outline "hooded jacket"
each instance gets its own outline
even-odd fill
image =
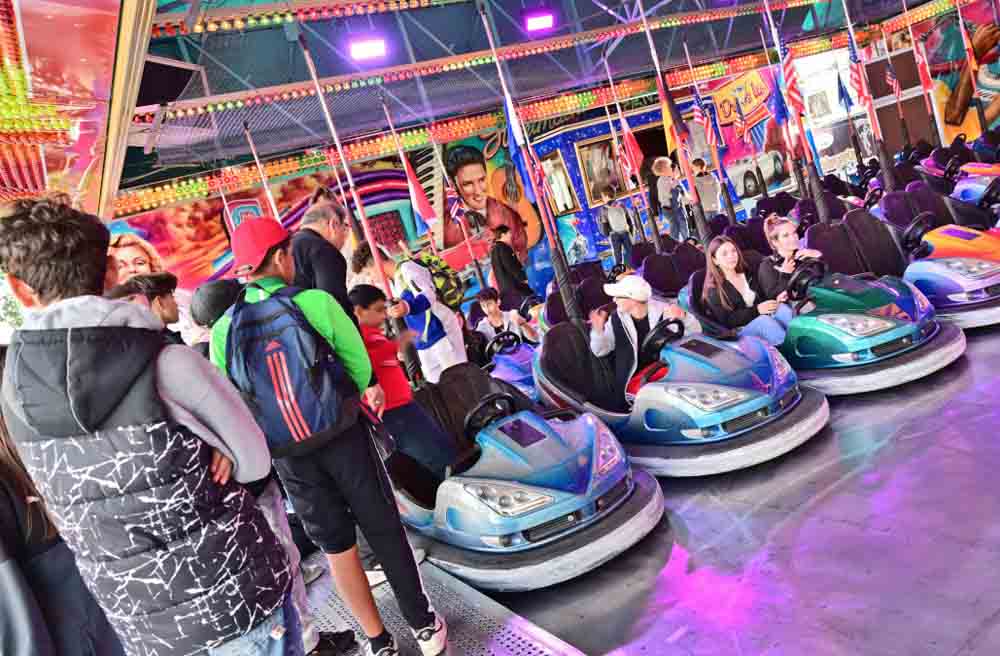
[[[590,342],[592,352],[599,358],[614,353],[614,369],[616,388],[624,393],[627,385],[636,372],[640,345],[637,341],[637,333],[632,316],[626,312],[616,311],[606,321],[603,330],[591,329]],[[651,298],[648,302],[648,318],[651,332],[663,319],[667,304]],[[688,313],[682,320],[686,334],[700,333],[702,329],[697,319]]]
[[[392,282],[394,294],[409,305],[409,314],[404,317],[408,328],[417,334],[413,344],[418,351],[427,349],[456,331],[460,331],[461,327],[454,312],[438,300],[432,274],[427,268],[412,260],[407,260],[398,265],[396,274]]]
[[[90,296],[64,300],[26,318],[25,326],[14,334],[8,354],[3,390],[4,413],[10,432],[63,537],[75,553],[82,577],[104,610],[130,656],[179,656],[199,653],[242,636],[281,607],[292,576],[285,553],[254,500],[241,484],[264,477],[271,467],[264,438],[231,385],[195,351],[183,346],[165,346],[161,323],[143,307]],[[212,445],[233,459],[233,478],[222,487],[211,480]]]

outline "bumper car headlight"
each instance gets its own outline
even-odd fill
[[[935,261],[945,267],[951,272],[966,278],[974,279],[986,277],[1000,272],[1000,263],[993,261],[974,258],[944,258]]]
[[[551,496],[509,485],[490,482],[465,483],[464,488],[466,492],[475,497],[495,512],[506,517],[515,517],[535,511],[551,504],[555,500]]]
[[[931,304],[924,293],[912,283],[908,281],[904,281],[904,282],[910,290],[916,302],[917,309],[919,314],[922,315],[931,309]]]
[[[667,393],[671,394],[696,407],[705,412],[712,412],[741,402],[750,398],[750,394],[740,390],[710,385],[693,384],[685,385],[671,385],[666,388]]]
[[[880,333],[893,328],[894,324],[884,319],[854,314],[825,314],[818,317],[821,322],[834,327],[855,337],[864,337]]]
[[[791,373],[791,368],[787,361],[779,351],[774,347],[768,344],[768,350],[773,365],[775,381],[779,385],[786,381]]]
[[[617,440],[607,427],[601,426],[597,430],[596,451],[596,471],[598,476],[602,476],[606,474],[616,465],[622,460],[622,451]]]

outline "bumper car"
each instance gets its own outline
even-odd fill
[[[485,349],[485,355],[489,362],[486,368],[490,375],[513,386],[534,402],[539,400],[534,384],[532,365],[535,353],[534,347],[525,341],[516,333],[509,331],[505,331],[498,334],[489,341]]]
[[[632,404],[624,403],[625,390],[617,389],[608,362],[591,354],[588,336],[568,321],[550,328],[538,350],[534,368],[536,385],[543,403],[553,408],[593,414],[618,435],[632,462],[659,476],[699,476],[737,470],[776,458],[802,444],[824,427],[829,417],[828,402],[820,392],[799,386],[796,375],[777,351],[754,337],[728,343],[702,335],[683,336],[683,325],[676,320],[659,323],[641,344],[644,352],[657,355],[655,363],[632,379],[629,389]]]
[[[598,417],[590,414],[570,412],[539,414],[537,405],[503,382],[493,379],[475,365],[467,363],[446,369],[427,404],[457,443],[468,445],[442,481],[397,452],[389,459],[388,468],[395,484],[397,504],[415,545],[425,549],[429,561],[476,587],[501,591],[521,591],[541,588],[574,578],[601,565],[639,541],[659,522],[665,509],[661,488],[651,474],[633,469],[616,437]]]
[[[851,239],[842,224],[818,224],[807,231],[807,247],[821,250],[834,273],[828,273],[826,264],[816,261],[803,262],[793,275],[788,287],[789,300],[796,305],[797,315],[788,326],[786,337],[779,349],[796,372],[801,383],[831,396],[863,393],[892,387],[924,377],[946,366],[965,352],[965,334],[956,325],[939,323],[930,302],[913,286],[898,278],[870,274],[850,250]],[[706,332],[730,339],[737,337],[733,331],[716,323],[705,311],[700,302],[705,273],[699,270],[682,296],[682,304],[700,320]]]

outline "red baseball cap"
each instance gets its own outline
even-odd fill
[[[266,216],[243,220],[231,236],[231,247],[234,259],[233,264],[233,275],[241,277],[252,274],[261,264],[268,251],[272,248],[284,242],[290,238],[290,233],[274,218]]]

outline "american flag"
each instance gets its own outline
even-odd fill
[[[741,104],[738,98],[734,98],[735,102],[735,109],[736,113],[734,127],[737,136],[741,136],[744,142],[748,144],[751,143],[752,137],[743,112]]]
[[[703,127],[706,137],[706,142],[709,147],[715,147],[718,143],[712,120],[697,89],[694,89],[694,99],[693,120]]]
[[[796,114],[803,114],[805,110],[802,94],[799,88],[799,84],[795,67],[793,54],[791,50],[786,44],[781,43],[782,63],[782,71],[785,83],[789,107]]]
[[[914,50],[914,54],[922,87],[925,93],[933,93],[934,89],[934,81],[930,69],[925,47],[923,41],[918,41]]]
[[[848,41],[850,68],[850,84],[856,95],[859,103],[865,110],[869,119],[873,133],[876,139],[881,139],[881,135],[877,121],[873,99],[868,89],[864,65],[859,56],[854,39],[849,30],[848,35]]]
[[[899,101],[901,97],[901,86],[890,60],[889,62],[887,59],[887,66],[885,76],[886,81],[893,93],[897,101]]]

